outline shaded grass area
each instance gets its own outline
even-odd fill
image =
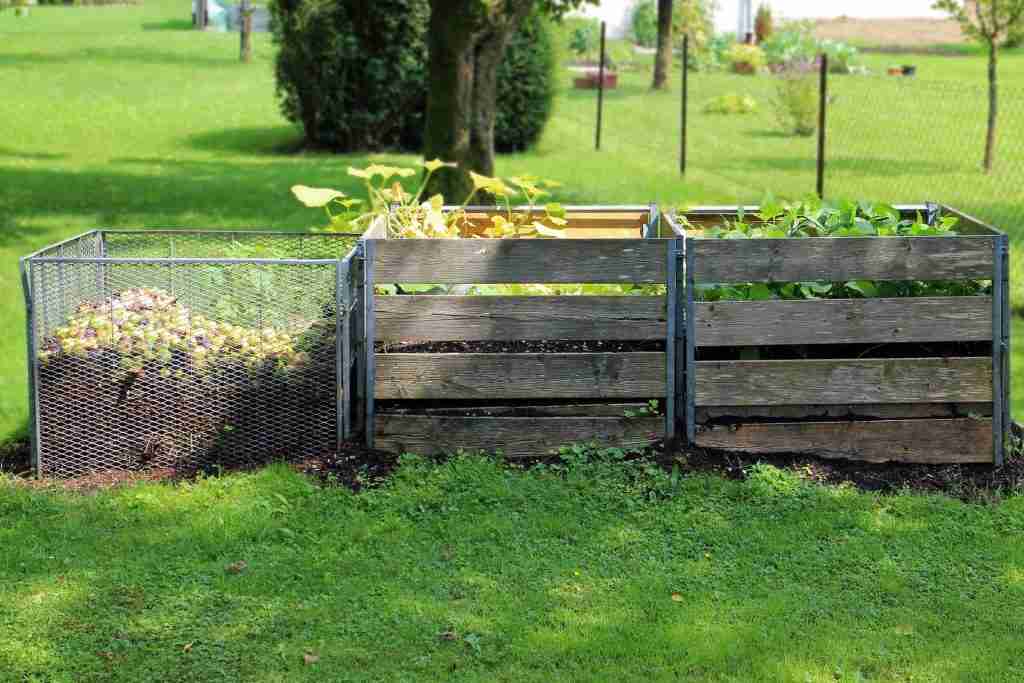
[[[283,467],[186,484],[145,484],[83,496],[0,484],[0,544],[0,670],[20,680],[570,680],[879,681],[1014,680],[1021,665],[1020,622],[1024,612],[1024,499],[1016,496],[994,506],[970,505],[939,496],[877,496],[842,487],[820,487],[769,466],[756,466],[741,483],[710,476],[674,477],[641,462],[579,461],[560,469],[514,470],[488,460],[466,457],[439,464],[407,460],[387,485],[357,495],[342,487],[319,488]]]
[[[297,205],[287,189],[297,182],[359,192],[344,169],[366,163],[368,156],[302,152],[300,131],[282,119],[275,103],[270,37],[254,35],[255,62],[239,64],[237,35],[194,32],[187,28],[188,8],[170,0],[154,0],[141,5],[105,7],[33,7],[29,18],[0,12],[0,85],[17,96],[4,101],[5,134],[0,146],[0,312],[8,331],[0,340],[0,438],[24,434],[27,415],[23,306],[16,257],[93,227],[162,227],[307,229],[322,217]],[[800,197],[814,188],[814,140],[780,136],[768,107],[773,89],[770,79],[698,74],[692,80],[690,169],[684,180],[678,173],[678,70],[672,74],[673,92],[652,94],[648,89],[650,57],[636,57],[637,70],[621,73],[622,88],[607,93],[603,150],[593,151],[595,92],[569,90],[570,74],[565,73],[555,115],[538,147],[530,152],[499,158],[499,174],[532,173],[564,182],[557,199],[569,203],[660,203],[671,206],[758,201],[768,189],[781,196]],[[1019,185],[1007,185],[1005,175],[985,179],[976,173],[976,129],[979,103],[955,96],[938,97],[925,83],[930,78],[956,79],[968,88],[980,88],[985,75],[983,59],[916,56],[920,80],[874,86],[878,79],[836,81],[836,132],[830,135],[830,193],[892,200],[942,199],[974,212],[1019,235]],[[700,114],[702,102],[724,92],[746,92],[758,98],[762,111],[747,118]],[[1024,54],[1007,54],[1002,64],[1005,88],[1024,88]],[[1014,127],[1015,107],[1006,100],[1003,140],[1009,150],[1024,124]],[[1015,302],[1024,302],[1024,260],[1014,256]],[[871,68],[884,69],[889,56],[867,55]],[[412,155],[382,155],[389,162],[410,163]],[[1002,164],[1011,169],[1017,158],[1008,153]]]

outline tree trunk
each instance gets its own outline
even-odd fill
[[[252,24],[252,16],[253,12],[249,0],[242,0],[239,10],[240,22],[240,59],[243,63],[247,63],[251,62],[252,56],[252,44],[251,40]]]
[[[669,73],[672,61],[672,25],[674,0],[658,0],[658,31],[654,73],[652,88],[659,90],[667,90]]]
[[[512,32],[518,29],[533,5],[533,0],[506,0],[503,11],[480,9],[488,6],[476,0],[432,0],[430,26],[428,34],[429,64],[429,83],[424,141],[424,158],[458,163],[458,168],[443,168],[434,175],[428,193],[442,193],[448,203],[461,203],[472,190],[469,170],[488,176],[494,175],[494,132],[497,90],[497,71]]]
[[[990,173],[994,164],[998,108],[997,69],[998,45],[992,39],[989,43],[989,57],[988,68],[989,104],[984,162],[984,169],[986,173]]]

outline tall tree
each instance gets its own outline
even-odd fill
[[[1024,0],[937,0],[932,7],[945,11],[958,21],[965,35],[983,44],[988,50],[988,117],[983,166],[986,173],[992,170],[995,159],[998,112],[998,53],[1014,29],[1024,22]]]
[[[658,0],[658,29],[654,72],[652,88],[658,90],[668,89],[668,77],[672,60],[672,38],[673,22],[674,0]]]
[[[557,16],[590,0],[430,0],[431,12],[429,35],[428,94],[424,143],[424,158],[458,163],[457,168],[446,168],[434,175],[430,191],[443,193],[450,201],[460,201],[472,188],[469,170],[489,176],[494,174],[494,129],[496,110],[497,72],[509,40],[532,11],[543,11]]]

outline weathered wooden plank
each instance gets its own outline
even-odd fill
[[[990,419],[957,418],[953,419],[892,420],[784,423],[754,423],[729,426],[719,426],[697,431],[696,444],[702,447],[757,454],[776,454],[813,455],[818,457],[879,462],[898,462],[932,464],[955,463],[987,463],[992,461],[992,431]]]
[[[695,276],[698,282],[711,283],[827,280],[836,281],[863,279],[886,280],[929,280],[975,278],[991,278],[993,270],[993,237],[979,236],[949,237],[823,238],[801,239],[755,239],[743,240],[695,239],[687,245],[695,251]]]
[[[502,354],[458,354],[376,353],[376,397],[380,399],[452,399],[553,398],[630,398],[663,397],[665,390],[665,354],[657,352],[630,353]]]
[[[905,404],[859,404],[811,405],[731,406],[707,406],[696,409],[697,423],[713,421],[732,423],[745,420],[814,419],[858,419],[869,418],[900,419],[925,418],[948,418],[972,416],[989,417],[992,413],[992,403],[909,403]]]
[[[666,326],[665,297],[597,296],[376,296],[377,341],[426,340],[432,341],[447,340],[647,340],[664,338]]]
[[[646,403],[637,402],[623,403],[593,403],[546,405],[539,404],[471,407],[464,406],[438,407],[435,402],[431,402],[425,407],[416,407],[420,404],[406,402],[399,408],[394,408],[380,412],[390,414],[466,417],[623,417],[630,411],[635,413],[648,407]]]
[[[696,343],[698,347],[806,344],[986,341],[992,339],[992,299],[986,296],[966,297],[901,298],[883,299],[727,301],[700,303],[696,306]]]
[[[599,231],[615,230],[624,231],[635,237],[642,226],[649,218],[649,211],[610,211],[606,212],[576,211],[569,209],[566,213],[565,218],[568,222],[565,227],[571,232],[592,230]],[[465,214],[469,222],[475,225],[491,226],[491,216],[498,214],[505,215],[504,211],[481,212],[471,211]],[[543,209],[538,209],[535,213],[536,219],[543,219]]]
[[[375,274],[377,282],[437,283],[441,284],[490,283],[662,283],[665,277],[667,240],[587,239],[470,239],[456,240],[404,239],[381,241],[377,249]]]
[[[944,358],[850,359],[832,360],[702,361],[696,362],[695,399],[697,405],[847,404],[872,403],[988,402],[992,400],[992,364],[989,358],[980,357],[964,358]]]
[[[594,441],[604,447],[642,448],[662,438],[664,431],[664,418],[566,417],[541,418],[489,417],[448,417],[393,415],[377,415],[375,426],[377,447],[388,451],[429,455],[454,452],[460,449],[471,451],[500,451],[508,458],[540,457],[552,454],[561,446],[573,443]]]

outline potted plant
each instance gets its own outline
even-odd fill
[[[732,71],[738,74],[753,75],[764,69],[766,62],[765,52],[758,46],[739,43],[734,43],[729,49],[726,54],[726,59],[730,63]]]

